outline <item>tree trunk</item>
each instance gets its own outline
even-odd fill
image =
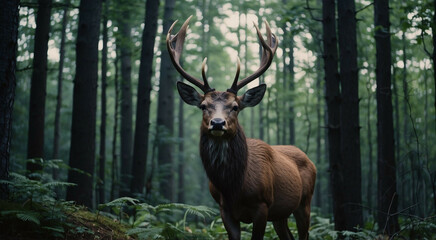
[[[328,152],[329,161],[330,183],[332,194],[332,200],[335,228],[337,230],[344,225],[343,218],[344,214],[344,209],[341,207],[344,202],[344,193],[341,188],[340,163],[340,102],[341,100],[339,84],[338,63],[338,54],[336,32],[335,0],[323,0],[323,35],[324,57],[325,84],[326,88],[327,118]]]
[[[184,111],[183,109],[184,103],[180,98],[179,101],[179,108],[178,117],[179,121],[178,132],[178,137],[179,141],[178,145],[179,149],[178,154],[179,154],[178,159],[178,201],[179,203],[183,203],[185,202],[184,185],[184,163],[185,165],[184,158],[184,127]]]
[[[98,189],[99,203],[105,203],[105,178],[106,156],[106,120],[107,116],[106,105],[106,99],[107,77],[107,58],[108,50],[107,46],[108,40],[108,27],[107,29],[108,18],[109,0],[104,0],[104,7],[102,16],[103,18],[102,24],[103,28],[102,36],[103,44],[101,60],[101,114],[100,137],[99,162],[99,174]]]
[[[361,171],[360,148],[360,140],[358,82],[357,53],[356,30],[355,4],[354,0],[338,0],[337,8],[338,10],[338,37],[340,59],[341,99],[340,117],[341,131],[340,158],[339,172],[341,176],[342,186],[342,191],[344,194],[344,202],[341,203],[340,208],[343,208],[344,213],[344,217],[338,221],[344,221],[339,226],[338,230],[345,230],[356,231],[355,226],[363,226],[363,222],[361,190]]]
[[[374,178],[373,169],[373,140],[372,135],[371,108],[371,89],[372,85],[368,84],[367,91],[368,91],[367,110],[367,132],[368,154],[368,161],[369,169],[367,179],[368,183],[367,188],[367,201],[368,207],[371,211],[373,205],[372,204],[374,195],[373,176]]]
[[[325,204],[323,201],[322,193],[321,190],[325,188],[321,185],[324,183],[320,180],[324,177],[324,169],[320,170],[321,166],[324,166],[321,155],[322,147],[321,141],[322,137],[322,132],[321,134],[322,127],[324,120],[322,117],[321,112],[322,96],[321,98],[322,92],[321,83],[322,79],[321,77],[322,71],[321,60],[318,55],[316,62],[316,69],[317,73],[316,84],[316,113],[317,117],[316,136],[316,155],[315,162],[319,164],[318,166],[316,186],[315,195],[316,196],[315,200],[316,206],[318,206],[321,210]]]
[[[0,54],[0,102],[0,180],[8,180],[9,176],[9,164],[12,126],[12,116],[15,93],[16,80],[15,76],[16,64],[17,38],[19,21],[19,0],[15,0],[11,1],[4,1],[0,10],[0,52],[3,54]],[[0,184],[0,199],[8,199],[8,188],[6,184]]]
[[[161,44],[162,57],[161,61],[159,90],[158,103],[157,126],[158,130],[157,136],[159,139],[158,144],[158,161],[160,181],[160,192],[166,200],[173,201],[173,180],[174,182],[172,163],[173,162],[172,155],[172,144],[170,139],[173,135],[174,115],[174,92],[175,84],[173,80],[175,76],[174,72],[174,68],[167,52],[165,44]],[[167,33],[173,21],[173,11],[175,3],[175,0],[165,0],[165,8],[164,13],[162,38],[165,39]]]
[[[433,39],[432,37],[433,47],[432,59],[433,67],[433,75],[435,88],[436,90],[436,0],[434,0],[433,3],[433,14],[432,29],[432,33]],[[434,179],[435,178],[434,174],[430,175],[431,185],[432,183],[433,197],[433,206],[436,210],[436,187]],[[436,96],[435,94],[434,105],[435,111],[436,109]],[[436,122],[436,117],[435,119],[435,124]]]
[[[133,154],[132,179],[131,184],[131,193],[143,193],[144,191],[146,167],[148,150],[149,132],[150,101],[150,94],[152,87],[151,79],[153,72],[153,66],[154,48],[157,29],[157,24],[159,5],[159,0],[147,1],[146,3],[145,26],[143,31],[142,40],[141,60],[139,72],[137,105],[135,134]]]
[[[377,127],[377,134],[378,158],[377,163],[378,189],[377,193],[378,209],[377,221],[381,231],[391,236],[399,230],[398,219],[398,215],[390,215],[397,212],[398,198],[396,190],[396,169],[394,149],[393,112],[392,104],[391,77],[391,53],[390,32],[389,9],[389,5],[388,1],[374,0],[374,24],[375,28],[376,54],[377,110],[377,116],[378,120]]]
[[[433,3],[433,14],[432,29],[432,33],[433,39],[432,37],[433,47],[432,59],[433,67],[433,75],[435,88],[436,90],[436,0],[434,0]],[[435,111],[436,109],[436,96],[435,94],[434,105]],[[436,209],[436,196],[434,196],[434,206]],[[435,121],[436,123],[436,119],[435,117]]]
[[[397,68],[393,65],[392,64],[393,71],[392,86],[393,86],[394,108],[394,132],[395,150],[395,154],[398,160],[400,158],[401,154],[400,148],[402,142],[400,132],[401,134],[400,127],[399,106],[398,87],[396,75]],[[404,196],[404,194],[401,189],[401,186],[397,191],[399,196]],[[402,209],[401,203],[404,203],[404,198],[403,201],[399,201],[399,205],[398,208]],[[401,167],[397,167],[397,173],[401,173],[400,168],[401,170]]]
[[[120,58],[121,62],[121,117],[121,131],[120,135],[121,139],[121,177],[120,196],[126,196],[130,195],[129,191],[130,189],[132,162],[132,143],[133,139],[132,134],[132,119],[133,115],[132,108],[131,72],[131,59],[132,53],[131,49],[132,45],[131,39],[130,12],[129,4],[132,2],[125,0],[121,2],[121,19],[119,19],[119,28],[120,36],[117,43],[121,54]]]
[[[407,78],[408,73],[407,72],[407,42],[404,30],[402,36],[402,44],[403,54],[402,59],[404,64],[402,74],[403,95],[404,97],[403,106],[403,137],[405,153],[410,152],[410,142],[409,119],[409,113],[407,104],[409,103],[409,90]],[[415,191],[414,190],[414,186],[412,183],[409,187],[407,184],[410,184],[410,181],[404,181],[404,184],[401,184],[401,193],[407,193],[407,197],[406,195],[403,196],[405,204],[405,206],[409,206],[415,204],[413,200]],[[407,160],[402,164],[400,166],[400,173],[405,174],[407,170]],[[411,171],[412,181],[413,183],[413,174],[412,163],[410,163]],[[407,155],[407,159],[412,159],[409,153]],[[415,209],[411,209],[412,213]]]
[[[61,40],[59,52],[60,57],[59,57],[58,80],[55,115],[54,128],[53,151],[52,159],[59,159],[59,152],[60,130],[60,119],[61,115],[60,115],[62,104],[62,98],[63,76],[63,68],[65,57],[65,51],[66,31],[68,19],[69,6],[70,2],[69,0],[65,1],[65,6],[63,10],[62,25]],[[53,170],[53,179],[57,180],[59,177],[59,170],[55,168]]]
[[[289,76],[289,92],[291,96],[291,97],[288,102],[289,106],[289,110],[288,108],[289,114],[289,144],[294,145],[295,145],[295,116],[294,111],[295,113],[294,106],[293,96],[295,89],[295,85],[294,58],[294,49],[293,51],[294,45],[294,39],[292,31],[288,41],[289,45],[289,54],[288,52],[289,60],[288,70]]]
[[[50,0],[38,0],[38,12],[36,18],[36,25],[34,47],[34,51],[33,68],[31,82],[29,112],[27,156],[28,159],[35,159],[36,163],[27,162],[27,169],[28,173],[38,172],[42,170],[42,160],[44,157],[44,134],[45,112],[46,85],[47,73],[47,55],[50,26],[51,7],[52,1]]]
[[[93,178],[95,162],[95,142],[96,120],[97,85],[98,77],[98,48],[101,7],[101,1],[89,1],[81,0],[79,10],[79,19],[77,40],[76,47],[76,74],[74,82],[73,103],[71,134],[70,159],[69,164],[71,168],[68,173],[68,182],[77,184],[77,186],[67,188],[67,200],[72,200],[91,208],[93,201]],[[76,168],[84,172],[79,172],[72,168]]]
[[[112,146],[112,159],[111,182],[111,191],[110,195],[112,200],[116,198],[118,198],[119,188],[119,171],[118,167],[117,144],[118,126],[119,104],[119,96],[118,75],[119,77],[118,68],[119,70],[118,63],[119,60],[118,53],[114,61],[115,74],[114,79],[115,98],[114,115],[113,135]]]

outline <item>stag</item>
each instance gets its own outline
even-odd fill
[[[203,116],[201,125],[200,148],[200,154],[204,168],[209,179],[209,189],[212,196],[219,205],[222,219],[228,234],[229,239],[240,239],[240,222],[253,223],[252,239],[263,239],[267,222],[272,220],[274,228],[280,239],[294,239],[287,225],[287,220],[292,213],[296,220],[299,239],[308,239],[308,233],[310,222],[310,205],[316,178],[316,168],[304,152],[294,146],[271,146],[261,140],[246,138],[242,128],[238,121],[238,113],[247,107],[256,106],[262,99],[266,90],[266,85],[262,84],[245,92],[241,97],[237,95],[238,90],[257,78],[265,72],[270,66],[279,42],[266,21],[267,41],[263,38],[258,26],[255,24],[258,37],[263,48],[260,67],[251,75],[239,81],[240,62],[238,57],[236,75],[231,87],[224,92],[218,91],[210,87],[205,73],[206,59],[202,63],[202,81],[192,76],[183,69],[179,61],[183,48],[188,26],[191,16],[185,22],[177,34],[170,35],[177,21],[173,23],[168,32],[166,40],[169,54],[174,66],[185,79],[203,91],[202,95],[194,88],[180,81],[177,84],[178,91],[183,101],[190,105],[196,106],[202,110]]]

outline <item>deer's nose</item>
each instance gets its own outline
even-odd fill
[[[212,129],[213,130],[223,130],[224,126],[225,126],[226,122],[224,119],[220,118],[216,118],[212,119],[210,123],[211,123]]]

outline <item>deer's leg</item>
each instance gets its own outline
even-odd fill
[[[294,216],[296,220],[299,238],[301,240],[307,240],[309,237],[310,217],[310,202],[305,204],[300,205],[298,209],[294,212]]]
[[[232,215],[230,211],[224,210],[221,206],[220,210],[221,216],[226,230],[228,234],[229,240],[240,240],[240,224]]]
[[[255,214],[253,219],[253,223],[252,240],[263,239],[267,222],[268,212],[268,208],[266,203],[260,203]]]
[[[287,219],[282,219],[284,220],[274,221],[273,224],[274,228],[276,232],[280,239],[281,240],[295,240],[293,236],[288,227],[287,223]]]

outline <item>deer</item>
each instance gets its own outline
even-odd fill
[[[266,84],[262,84],[246,91],[242,96],[238,96],[237,91],[263,74],[270,66],[278,46],[278,39],[271,31],[270,27],[265,20],[267,38],[265,42],[258,26],[254,23],[259,40],[262,47],[262,53],[260,67],[251,75],[239,81],[240,61],[237,57],[237,68],[234,80],[230,88],[225,91],[217,91],[209,86],[205,71],[207,58],[202,63],[202,81],[186,72],[179,63],[191,15],[175,35],[170,34],[178,21],[175,21],[169,29],[166,38],[167,49],[174,67],[186,80],[202,90],[203,94],[199,93],[195,88],[181,81],[177,81],[177,87],[180,97],[185,103],[198,107],[203,113],[200,130],[200,155],[204,169],[209,179],[209,190],[214,200],[219,204],[220,214],[230,240],[241,238],[240,222],[247,223],[253,223],[252,239],[263,239],[267,222],[272,221],[275,230],[280,239],[294,239],[287,222],[292,213],[296,220],[299,239],[307,240],[309,235],[311,201],[314,190],[316,175],[316,167],[303,151],[294,146],[288,145],[280,145],[272,146],[258,139],[247,138],[238,120],[238,115],[244,108],[256,106],[262,99],[266,90]]]

